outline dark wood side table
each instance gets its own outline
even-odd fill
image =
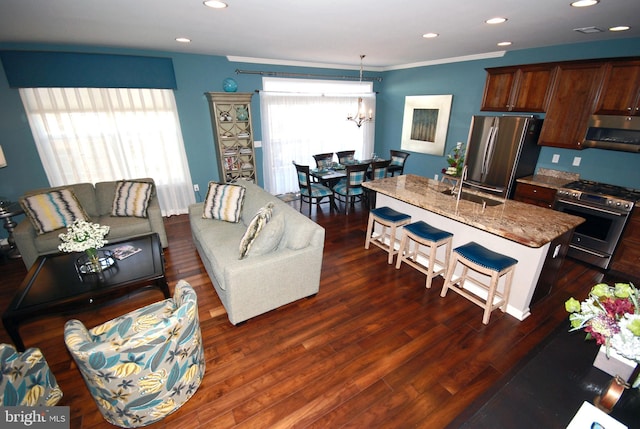
[[[19,325],[27,321],[48,315],[71,314],[92,309],[100,305],[106,304],[133,292],[154,286],[162,291],[165,298],[169,298],[170,294],[165,275],[164,256],[161,243],[157,233],[112,243],[104,247],[105,250],[112,250],[119,246],[128,244],[141,249],[141,251],[125,259],[117,261],[115,265],[105,270],[101,277],[94,274],[80,275],[77,271],[75,264],[79,253],[61,253],[40,256],[34,263],[2,317],[4,327],[19,351],[24,351],[25,347],[19,332]]]
[[[13,236],[13,232],[17,224],[12,218],[24,214],[23,210],[19,203],[15,202],[5,202],[0,205],[0,219],[4,219],[4,227],[8,233],[8,249],[5,253],[10,258],[20,258],[21,256],[15,244],[15,240]]]
[[[593,362],[600,347],[593,341],[585,340],[584,332],[569,332],[569,322],[565,321],[540,345],[533,350],[518,364],[456,418],[446,429],[471,429],[516,428],[520,429],[565,428],[569,423],[584,401],[592,403],[595,397],[602,394],[612,377],[594,366]],[[637,388],[625,391],[610,415],[631,428],[640,428],[640,392]]]

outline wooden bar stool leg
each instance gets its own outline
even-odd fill
[[[484,310],[482,324],[488,324],[493,307],[493,303],[496,292],[498,286],[499,278],[499,272],[493,271],[491,275],[491,279],[488,291],[488,294]]]
[[[506,312],[507,310],[507,306],[510,293],[510,291],[512,284],[513,276],[515,271],[515,267],[512,267],[507,274],[505,284],[503,295],[504,302],[502,306],[500,307],[502,312]]]
[[[396,251],[395,250],[396,225],[394,223],[390,228],[389,247],[388,264],[393,264],[393,257]]]
[[[445,297],[448,290],[452,285],[452,279],[457,261],[457,254],[454,254],[451,258],[445,277],[445,281],[440,295],[441,297]]]
[[[369,216],[367,230],[367,236],[365,242],[365,249],[369,249],[370,244],[371,240],[371,237],[373,233],[374,221],[374,216],[370,214]]]
[[[436,258],[437,246],[435,242],[431,242],[430,246],[429,265],[428,269],[426,282],[425,287],[430,290],[431,287],[431,282],[433,278]],[[416,252],[416,260],[417,258],[417,250]],[[415,244],[418,246],[418,243]]]
[[[410,245],[409,238],[407,234],[404,234],[401,240],[396,264],[395,268],[398,269],[400,268],[402,261],[405,256],[403,255],[410,255]]]

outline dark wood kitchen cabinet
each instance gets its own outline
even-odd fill
[[[486,111],[540,112],[545,112],[549,99],[549,95],[555,68],[554,64],[539,64],[537,65],[527,65],[511,67],[488,68],[486,81],[481,110]]]
[[[595,113],[603,115],[622,115],[627,116],[640,115],[640,60],[635,61],[608,62],[605,68],[605,73],[599,93]]]
[[[605,63],[601,62],[580,62],[572,63],[558,63],[555,77],[553,81],[547,113],[543,124],[538,144],[569,149],[581,149],[590,117],[595,108],[596,97],[603,75]]]
[[[640,281],[640,273],[639,269],[640,265],[640,207],[635,207],[625,228],[621,239],[616,249],[611,262],[610,269],[619,273],[629,276],[629,280],[632,280],[636,282]]]
[[[522,202],[546,208],[552,208],[556,192],[556,189],[540,186],[538,186],[526,183],[517,183],[513,199]]]

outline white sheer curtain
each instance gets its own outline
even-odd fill
[[[59,186],[73,183],[86,182],[94,183],[102,181],[151,177],[155,181],[162,212],[165,216],[186,213],[189,205],[195,201],[191,186],[191,178],[172,90],[155,89],[105,88],[22,88],[20,92],[40,157],[51,186]]]
[[[358,106],[358,98],[363,97],[366,110],[375,116],[375,93],[369,92],[354,93],[354,90],[363,90],[362,84],[357,83],[333,82],[333,85],[341,85],[346,93],[290,92],[264,90],[260,92],[264,181],[266,190],[273,194],[279,194],[299,191],[296,173],[291,161],[315,167],[314,154],[347,150],[356,150],[355,159],[369,158],[374,148],[374,123],[368,122],[358,128],[354,122],[346,120],[348,113],[355,114]],[[266,90],[269,86],[264,82],[263,86]],[[334,86],[330,91],[336,91]]]

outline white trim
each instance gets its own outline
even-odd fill
[[[503,57],[507,51],[495,51],[485,53],[431,60],[413,63],[385,66],[379,67],[365,66],[364,70],[376,72],[381,72],[404,69],[417,68],[427,66],[479,60]],[[228,60],[233,62],[275,65],[300,67],[321,68],[347,70],[359,70],[360,65],[346,65],[326,63],[321,63],[287,60],[282,60],[262,58],[234,56],[226,56]]]

